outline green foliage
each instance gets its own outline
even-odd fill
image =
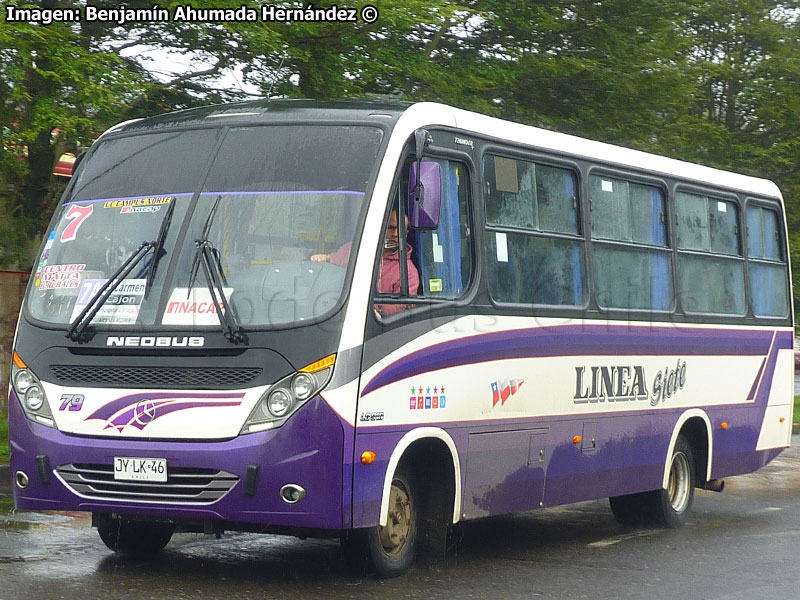
[[[40,231],[52,208],[52,164],[61,150],[87,146],[105,128],[118,121],[200,104],[247,98],[244,90],[220,86],[219,77],[239,66],[241,80],[269,95],[318,98],[387,96],[405,100],[434,100],[502,117],[775,180],[785,195],[794,264],[800,265],[800,201],[800,33],[797,17],[800,0],[708,0],[704,3],[658,0],[575,0],[571,2],[482,0],[355,0],[347,6],[376,5],[381,15],[376,23],[142,23],[133,28],[102,22],[43,26],[0,22],[0,185],[14,184],[0,225],[0,266],[20,259],[23,239]],[[165,74],[147,57],[154,48],[170,59],[192,60],[183,70]],[[258,0],[193,0],[193,8],[260,7]],[[800,290],[800,267],[793,267],[795,298]],[[153,2],[132,0],[125,6],[150,9]],[[58,7],[85,5],[82,0],[58,0]],[[119,8],[114,0],[95,0],[94,6]],[[158,5],[172,10],[184,0],[166,0]],[[335,2],[328,0],[313,5],[325,8]],[[56,0],[41,0],[41,6],[55,5]]]

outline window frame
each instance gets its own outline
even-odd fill
[[[615,314],[634,315],[667,315],[676,313],[677,307],[677,268],[675,232],[671,224],[673,197],[667,184],[663,179],[636,172],[617,170],[592,161],[586,171],[584,185],[587,195],[586,200],[589,208],[585,225],[588,232],[587,240],[589,258],[591,266],[591,288],[592,298],[599,312],[605,315]],[[667,255],[671,292],[667,309],[613,307],[601,305],[597,292],[597,271],[594,264],[594,245],[605,247],[655,252]],[[662,193],[664,215],[664,245],[660,245],[624,240],[618,240],[607,238],[596,238],[592,235],[594,214],[591,205],[591,177],[605,177],[657,189]]]
[[[462,306],[470,303],[476,292],[476,283],[481,277],[477,248],[475,224],[477,220],[475,204],[475,166],[470,156],[463,152],[433,144],[426,146],[423,159],[445,160],[461,163],[468,178],[465,188],[466,196],[465,203],[470,234],[469,239],[469,253],[473,264],[469,280],[464,284],[462,293],[454,298],[442,298],[430,296],[411,295],[407,296],[377,293],[377,287],[382,256],[382,245],[378,246],[373,262],[373,270],[370,288],[370,303],[375,304],[395,304],[408,305],[409,309],[390,315],[377,315],[371,310],[374,321],[382,325],[388,325],[404,319],[409,315],[418,314],[420,306],[428,308]],[[388,221],[392,207],[400,192],[405,168],[408,161],[414,157],[413,140],[404,146],[397,164],[390,189],[390,195],[385,207],[382,222],[384,229]]]
[[[724,190],[688,184],[679,181],[673,186],[671,203],[673,212],[671,221],[674,226],[674,246],[676,273],[676,283],[675,294],[678,305],[679,312],[689,317],[703,317],[707,316],[738,320],[744,320],[752,315],[752,302],[750,296],[747,262],[745,255],[745,240],[743,234],[742,218],[744,214],[743,203],[738,195]],[[703,258],[715,258],[738,263],[742,265],[744,287],[743,293],[744,313],[730,313],[695,311],[687,310],[682,299],[681,273],[680,260],[681,256],[693,256]],[[710,200],[714,199],[731,203],[736,207],[738,216],[737,229],[737,238],[739,249],[739,255],[726,254],[711,251],[711,243],[709,239],[709,250],[704,250],[680,248],[678,242],[679,214],[677,198],[680,193],[703,196]]]
[[[750,233],[749,228],[745,223],[743,235],[743,251],[745,255],[745,284],[746,290],[750,296],[748,306],[748,317],[763,321],[772,321],[785,320],[791,316],[792,310],[793,297],[790,282],[790,272],[789,255],[786,237],[787,225],[783,207],[780,203],[747,195],[745,198],[743,210],[746,218],[747,211],[752,207],[756,207],[774,212],[777,217],[778,231],[778,247],[780,256],[779,260],[749,256],[749,241]],[[756,315],[751,289],[750,264],[773,266],[779,266],[783,268],[785,287],[787,295],[787,312],[781,316],[771,315]]]
[[[592,288],[586,236],[585,234],[586,222],[583,218],[585,203],[582,172],[578,162],[562,160],[552,155],[526,152],[524,148],[507,146],[489,142],[480,148],[477,163],[480,169],[480,196],[479,201],[482,217],[481,243],[482,259],[486,261],[486,290],[489,300],[494,308],[504,309],[537,308],[545,311],[572,314],[583,313],[591,307]],[[524,236],[548,240],[559,240],[578,243],[581,250],[582,304],[576,305],[517,302],[498,300],[493,293],[490,277],[491,267],[489,263],[488,246],[485,236],[492,233],[500,233]],[[555,168],[570,172],[574,179],[576,221],[577,233],[573,234],[547,231],[523,227],[490,223],[487,218],[484,161],[488,155],[528,162],[546,167]]]

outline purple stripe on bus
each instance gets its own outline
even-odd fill
[[[233,191],[221,192],[215,191],[201,192],[200,196],[215,195],[307,195],[311,194],[322,195],[349,195],[364,196],[365,192],[349,190],[295,190],[291,191]],[[192,196],[195,192],[185,192],[181,193],[166,193],[152,194],[144,196],[134,196],[73,201],[63,204],[66,206],[77,204],[91,204],[103,202],[135,200],[150,197],[161,197]]]
[[[685,356],[697,355],[716,356],[767,355],[773,335],[772,331],[702,329],[681,330],[677,327],[635,327],[592,325],[576,325],[525,329],[482,334],[434,345],[409,354],[383,369],[362,390],[362,397],[382,387],[409,377],[446,368],[497,360],[521,358],[572,356],[662,355]],[[792,346],[791,332],[779,333],[781,348]]]
[[[235,399],[241,399],[245,396],[243,392],[233,393],[193,393],[171,392],[152,392],[150,393],[140,393],[124,396],[108,403],[98,408],[95,412],[88,416],[85,420],[96,419],[108,419],[124,408],[129,407],[134,407],[140,402],[150,400],[149,401],[199,399],[212,400]]]
[[[322,195],[353,195],[364,196],[365,192],[346,190],[295,190],[289,191],[219,191],[209,191],[201,192],[200,196],[207,195],[307,195],[311,194]]]

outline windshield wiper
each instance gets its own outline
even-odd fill
[[[218,195],[206,219],[200,239],[203,240],[208,241],[208,236],[220,201],[222,196]],[[193,261],[187,291],[187,298],[189,297],[196,278],[200,263],[201,255],[200,247],[198,245]],[[196,240],[196,244],[201,240]]]
[[[89,300],[84,308],[67,331],[66,336],[73,341],[81,341],[86,328],[109,297],[119,285],[142,260],[157,243],[153,241],[145,241],[134,251]]]
[[[146,299],[152,286],[159,261],[166,253],[163,247],[171,222],[177,200],[174,196],[162,221],[158,236],[154,246],[154,253],[149,266],[144,296]]]
[[[66,336],[73,341],[80,341],[83,337],[83,332],[110,296],[119,285],[153,248],[155,252],[148,267],[148,272],[145,290],[145,297],[147,297],[153,281],[158,263],[161,257],[166,254],[163,247],[171,221],[177,199],[173,198],[162,221],[157,239],[153,241],[145,241],[134,252],[111,276],[106,282],[89,300],[86,306],[81,312],[68,330]]]
[[[242,332],[240,322],[234,307],[226,300],[224,288],[225,279],[220,259],[220,253],[209,240],[208,236],[221,198],[220,194],[216,199],[205,222],[201,238],[195,240],[196,250],[187,291],[187,299],[190,295],[200,266],[202,264],[208,289],[214,306],[218,308],[217,314],[222,314],[221,323],[225,337],[231,342],[236,344],[248,342],[247,335]]]

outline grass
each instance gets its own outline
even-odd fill
[[[8,420],[4,414],[0,416],[0,462],[8,462],[9,457],[8,434]]]
[[[793,422],[794,423],[800,423],[800,396],[795,396],[794,399]]]

